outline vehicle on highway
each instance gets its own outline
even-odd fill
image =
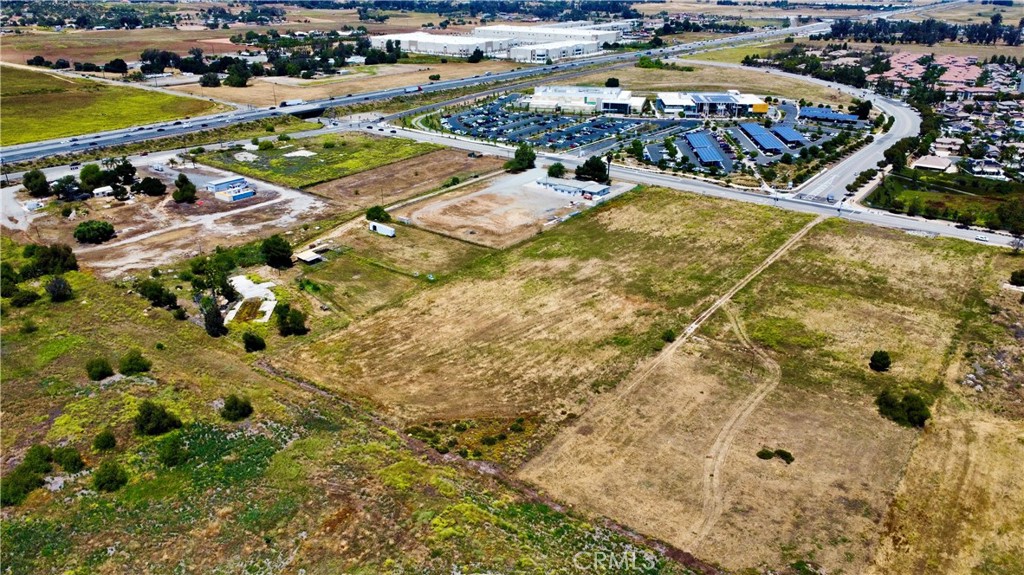
[[[414,87],[408,87],[404,89],[405,93],[412,93],[419,92],[423,91],[421,86],[416,86]]]
[[[280,107],[284,108],[282,107],[300,105],[306,102],[302,99],[291,99],[280,102]]]
[[[977,235],[976,237],[975,235],[975,240],[983,242],[988,242],[989,240],[990,239],[986,236],[982,235]]]

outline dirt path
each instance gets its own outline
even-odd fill
[[[619,398],[623,398],[653,373],[679,349],[714,313],[731,300],[733,296],[746,286],[763,271],[788,251],[812,229],[828,217],[821,214],[804,226],[703,312],[691,323],[675,341],[665,347],[655,356],[639,369],[620,386],[616,387],[616,394]],[[613,405],[613,402],[605,404],[605,409]],[[593,415],[599,415],[600,411],[594,410]]]
[[[746,421],[766,396],[777,387],[782,378],[780,365],[750,340],[741,321],[728,305],[721,308],[727,316],[737,336],[745,348],[749,350],[764,364],[768,371],[768,375],[740,405],[719,431],[705,461],[702,482],[702,492],[703,506],[701,516],[693,529],[694,537],[690,545],[696,547],[708,535],[721,515],[724,497],[721,485],[721,470],[727,458],[733,440]]]

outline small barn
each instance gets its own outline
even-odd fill
[[[94,189],[92,193],[93,197],[108,197],[113,195],[113,188],[110,186],[102,186]]]
[[[394,228],[378,222],[369,222],[369,230],[376,233],[389,237],[395,237],[396,233]]]
[[[324,261],[323,260],[322,256],[316,252],[312,250],[308,250],[299,253],[295,255],[296,259],[306,264],[312,264]]]
[[[206,190],[214,193],[231,189],[232,188],[243,188],[248,187],[248,182],[243,176],[232,176],[211,181],[206,184]]]
[[[215,192],[214,195],[219,200],[230,202],[238,201],[255,196],[255,191],[250,188],[245,187],[241,188],[232,188]]]

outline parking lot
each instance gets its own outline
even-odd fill
[[[620,118],[603,116],[586,117],[513,110],[512,105],[521,98],[522,94],[509,94],[491,102],[456,114],[445,114],[440,121],[444,129],[456,134],[505,143],[515,144],[525,142],[535,146],[559,150],[571,150],[592,145],[596,142],[619,136],[632,140],[638,133],[653,129],[661,129],[670,125],[673,121]]]

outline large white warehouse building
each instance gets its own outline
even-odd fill
[[[605,43],[616,43],[621,37],[621,31],[613,30],[567,27],[494,25],[490,26],[478,27],[473,30],[473,36],[485,38],[512,38],[516,46],[526,44],[538,44],[569,41],[592,42],[597,42],[599,46]]]
[[[555,61],[568,58],[578,57],[600,51],[600,45],[595,41],[585,41],[570,40],[566,41],[538,44],[522,45],[514,47],[509,50],[510,59],[521,62],[544,64],[548,60]]]
[[[434,55],[446,55],[458,57],[467,57],[479,48],[485,55],[504,57],[512,43],[511,38],[464,36],[433,34],[422,32],[371,36],[371,44],[373,48],[384,50],[387,41],[398,42],[402,50],[407,52]]]

